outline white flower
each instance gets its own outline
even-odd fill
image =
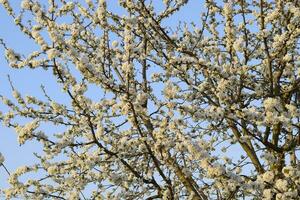
[[[242,51],[243,49],[243,45],[244,41],[242,37],[240,37],[234,42],[233,47],[236,51]]]
[[[166,97],[167,98],[171,99],[176,97],[177,94],[179,90],[179,88],[171,82],[170,81],[166,83],[166,86],[164,90],[164,93]]]
[[[224,15],[227,16],[231,14],[232,14],[232,4],[230,3],[225,3],[223,9]]]
[[[53,101],[50,103],[52,110],[53,108],[53,113],[59,114],[57,113],[62,113],[64,109],[63,106]]]
[[[282,173],[287,177],[292,177],[294,174],[295,169],[291,166],[286,166],[282,169]]]
[[[24,144],[26,140],[30,139],[32,136],[33,131],[39,126],[39,122],[36,120],[35,120],[31,122],[26,124],[27,125],[21,126],[17,126],[15,129],[15,130],[18,135],[18,140],[19,144]]]
[[[288,187],[288,182],[286,180],[282,179],[278,179],[275,184],[276,188],[282,191],[287,191]]]
[[[47,51],[48,57],[51,61],[53,59],[59,55],[59,51],[54,48],[51,49]]]
[[[218,177],[222,175],[222,173],[223,175],[225,171],[222,166],[218,165],[214,166],[210,166],[207,168],[207,172],[208,176],[213,177]]]
[[[295,198],[299,197],[297,190],[293,190],[295,191],[291,191],[285,192],[282,196],[282,198],[283,200],[288,199],[297,199]]]
[[[280,103],[278,99],[272,98],[267,98],[266,100],[265,98],[263,105],[264,103],[264,106],[265,110],[269,111],[273,111],[276,107],[280,106]]]
[[[163,200],[167,200],[170,199],[170,191],[167,189],[165,189],[163,193],[163,197],[162,198]]]
[[[268,124],[276,124],[278,123],[283,120],[279,117],[280,115],[280,111],[281,113],[283,109],[281,103],[279,99],[273,98],[266,98],[263,103],[265,111],[266,116],[265,118],[265,122]]]
[[[69,199],[71,200],[75,200],[80,199],[79,196],[80,193],[77,191],[72,191],[70,194]]]
[[[47,171],[49,174],[50,175],[55,175],[58,171],[58,167],[55,165],[48,167]]]
[[[131,63],[127,62],[123,62],[121,68],[122,66],[122,71],[123,69],[124,73],[129,74],[132,72],[134,67],[132,63],[130,62]]]
[[[38,3],[34,3],[32,9],[34,12],[34,13],[38,13],[39,12],[41,8],[39,4]]]
[[[273,172],[272,171],[268,171],[264,173],[262,177],[263,179],[263,181],[270,183],[272,183],[274,179],[274,177],[275,177]]]
[[[296,106],[291,104],[286,104],[285,106],[287,109],[289,113],[292,117],[296,117],[298,114],[298,112]]]
[[[241,167],[237,167],[235,170],[236,173],[239,174],[243,171],[242,170]]]
[[[15,172],[15,174],[21,175],[27,172],[29,169],[27,166],[21,166],[20,168],[19,166]]]
[[[283,58],[283,61],[288,62],[292,60],[292,56],[290,54],[286,54]]]
[[[4,156],[0,153],[0,165],[3,164],[3,163],[5,160]]]
[[[6,4],[8,1],[9,0],[0,0],[0,4]]]
[[[17,99],[19,99],[21,96],[19,92],[15,90],[13,90],[13,97]]]
[[[272,198],[272,190],[270,189],[265,189],[263,192],[263,196],[265,200],[271,200]]]
[[[20,59],[20,55],[16,53],[11,49],[7,49],[5,52],[5,55],[9,62],[16,62]]]
[[[139,93],[136,98],[136,102],[139,104],[143,104],[147,101],[148,95],[145,93]]]
[[[29,0],[23,0],[21,3],[21,8],[29,10],[27,9],[30,9],[31,4]]]

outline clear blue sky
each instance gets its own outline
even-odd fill
[[[4,49],[0,47],[0,95],[11,97],[11,91],[7,77],[9,74],[15,86],[21,93],[21,94],[34,96],[38,97],[42,97],[42,92],[40,88],[41,84],[45,85],[49,95],[60,102],[67,101],[63,97],[57,84],[52,76],[51,71],[23,69],[19,70],[11,69],[4,58]],[[37,152],[41,150],[41,146],[34,142],[30,141],[21,146],[17,142],[16,135],[13,130],[4,127],[0,124],[0,151],[6,158],[5,164],[10,171],[14,171],[19,166],[34,163],[34,159],[33,152]],[[0,7],[0,22],[1,26],[0,33],[0,38],[3,38],[8,46],[14,49],[18,52],[25,55],[38,48],[31,39],[30,40],[20,32],[14,24],[13,20],[9,17],[1,5]],[[203,8],[203,1],[195,0],[190,0],[187,6],[185,6],[181,12],[173,17],[167,24],[173,26],[180,20],[188,22],[193,21],[199,24],[200,20],[200,12]],[[3,168],[0,168],[0,188],[7,187],[6,179],[8,177]],[[21,1],[19,0],[10,0],[13,7],[18,8]],[[0,103],[0,111],[7,110],[7,108]]]

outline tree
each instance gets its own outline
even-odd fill
[[[65,105],[55,101],[44,91],[46,100],[23,95],[12,85],[14,100],[2,97],[3,102],[9,107],[9,111],[0,117],[4,124],[15,129],[20,144],[34,140],[43,144],[43,154],[36,154],[39,162],[25,167],[21,167],[11,174],[8,180],[11,187],[3,190],[6,198],[21,197],[29,199],[190,199],[196,200],[224,199],[299,199],[300,191],[299,149],[300,145],[300,103],[299,99],[300,77],[299,35],[300,31],[300,2],[293,0],[283,1],[247,0],[205,1],[205,9],[201,15],[201,24],[178,23],[178,27],[169,27],[165,22],[187,4],[188,0],[149,1],[145,0],[119,0],[118,4],[122,9],[123,14],[107,9],[108,4],[117,4],[116,1],[96,0],[77,1],[53,0],[46,1],[22,0],[21,11],[17,13],[8,0],[0,1],[21,31],[40,46],[40,50],[26,56],[17,53],[2,42],[9,65],[13,68],[26,68],[52,70],[63,91],[68,97],[71,105]],[[39,126],[47,124],[65,127],[63,132],[52,135]],[[93,85],[101,90],[102,99],[95,100],[87,97],[86,93]],[[25,180],[19,178],[24,174],[34,174]],[[20,118],[30,120],[25,124]],[[0,156],[1,163],[5,164],[4,158]]]

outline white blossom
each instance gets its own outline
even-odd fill
[[[264,182],[271,183],[274,181],[274,177],[275,177],[274,173],[272,171],[268,171],[266,172],[262,175],[262,179]]]
[[[22,8],[25,9],[30,9],[31,3],[29,0],[22,0],[21,5]]]
[[[5,160],[3,155],[0,153],[0,165],[4,163]]]
[[[53,48],[54,49],[51,49],[47,51],[48,57],[51,61],[52,59],[57,57],[59,54],[58,50],[57,50]]]
[[[270,189],[265,189],[263,192],[263,194],[264,200],[271,200],[273,196],[272,190]]]
[[[282,179],[278,179],[275,184],[276,188],[280,190],[281,191],[287,191],[288,187],[288,183],[287,180]]]
[[[169,82],[165,84],[167,85],[166,86],[164,90],[164,95],[165,93],[166,98],[171,98],[169,99],[175,98],[177,93],[179,90],[179,88],[177,86],[170,82]]]
[[[16,133],[17,131],[18,137],[18,141],[20,144],[24,144],[26,140],[30,139],[32,136],[33,131],[39,126],[39,122],[36,120],[35,120],[31,122],[26,124],[23,126],[19,126],[15,128]]]

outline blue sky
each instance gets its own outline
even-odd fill
[[[4,50],[1,46],[0,51],[0,95],[8,97],[12,97],[11,90],[7,76],[9,74],[14,85],[23,95],[29,95],[43,98],[43,95],[40,86],[43,85],[45,86],[49,95],[60,102],[66,101],[62,95],[63,95],[55,80],[52,76],[51,71],[24,69],[21,70],[11,69],[8,65],[4,57]],[[33,164],[35,160],[33,153],[41,150],[40,145],[34,142],[30,141],[19,147],[16,136],[13,130],[2,126],[2,123],[0,126],[0,152],[6,157],[5,165],[10,171],[14,171],[19,166],[29,164]],[[38,48],[33,41],[24,36],[14,24],[12,18],[8,16],[5,10],[0,5],[0,21],[1,25],[0,34],[0,38],[3,38],[8,47],[13,48],[17,52],[26,55]],[[180,20],[188,22],[193,21],[199,24],[200,20],[200,11],[202,10],[203,3],[198,0],[191,0],[182,10],[179,14],[174,15],[171,20],[168,21],[168,25],[174,26]],[[0,168],[0,188],[7,187],[6,179],[8,177],[3,168]],[[17,0],[15,1],[10,1],[14,8],[18,8],[21,1]],[[8,109],[0,103],[0,111],[5,111]],[[110,10],[114,9],[113,5],[110,5]]]

